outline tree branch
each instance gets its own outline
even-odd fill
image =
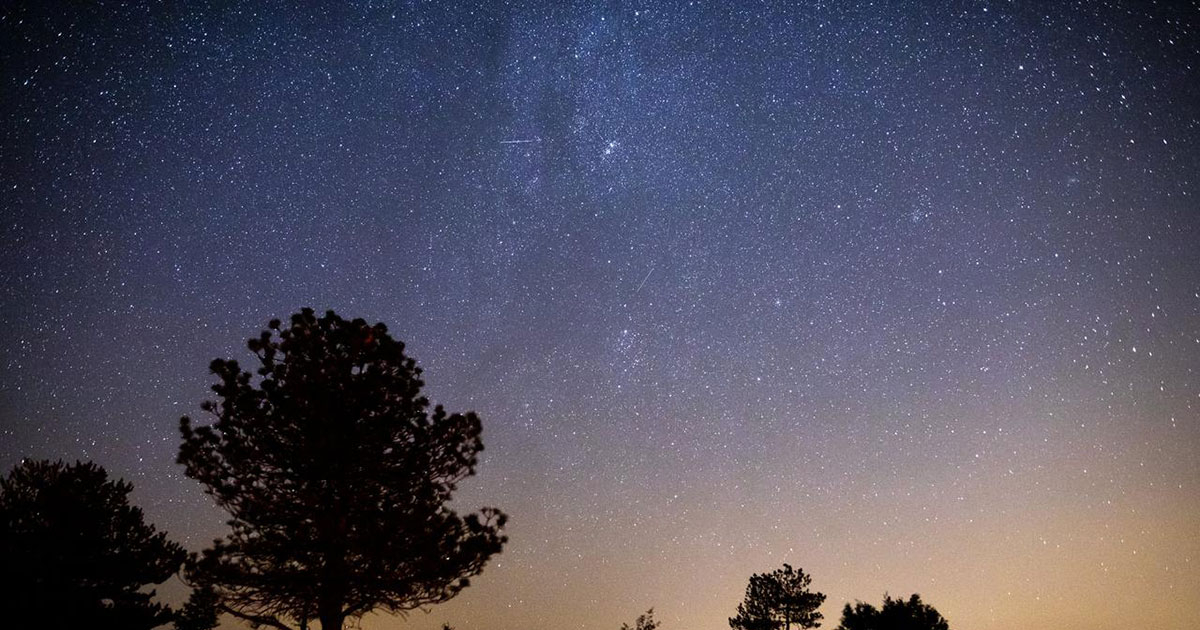
[[[253,615],[241,612],[224,604],[220,604],[219,608],[224,612],[254,624],[273,627],[279,630],[294,630],[280,621],[276,617],[268,615]]]

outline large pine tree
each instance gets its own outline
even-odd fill
[[[448,413],[421,396],[421,371],[383,325],[343,319],[331,311],[320,317],[305,308],[284,325],[277,319],[247,345],[257,358],[256,377],[232,360],[214,360],[210,368],[220,381],[212,387],[220,400],[202,405],[216,420],[211,426],[195,428],[186,416],[181,422],[183,441],[178,459],[231,516],[231,533],[204,552],[188,573],[192,581],[215,591],[221,610],[254,623],[282,629],[319,619],[323,630],[341,630],[344,621],[377,609],[395,612],[444,601],[456,595],[503,545],[504,514],[490,507],[462,518],[446,506],[459,481],[473,474],[482,448],[480,419],[473,413]]]

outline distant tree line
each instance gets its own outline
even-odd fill
[[[811,578],[801,569],[784,564],[782,568],[769,573],[755,574],[750,577],[743,601],[738,606],[736,615],[728,620],[732,630],[784,630],[818,628],[823,616],[818,610],[827,598],[824,594],[810,590]],[[913,594],[909,599],[885,597],[881,609],[863,602],[845,605],[840,623],[836,630],[950,630],[947,621],[931,606],[924,603],[918,594]],[[654,618],[652,609],[637,618],[634,625],[622,624],[621,630],[657,630],[661,624]]]
[[[730,619],[730,629],[735,630],[784,630],[816,628],[821,625],[822,614],[816,610],[827,600],[825,594],[809,589],[813,579],[801,569],[793,569],[791,564],[784,564],[784,568],[764,574],[752,575],[743,600],[738,606],[738,614]],[[836,630],[949,630],[949,624],[933,607],[920,600],[920,595],[914,594],[908,599],[893,599],[888,595],[883,595],[883,608],[878,608],[859,600],[842,608],[841,621]]]
[[[743,602],[738,606],[736,616],[729,619],[731,630],[784,630],[818,628],[823,615],[817,611],[827,598],[824,594],[810,590],[811,578],[801,569],[784,564],[782,568],[769,573],[751,575]],[[914,594],[908,599],[893,599],[886,594],[882,608],[878,609],[868,603],[860,602],[845,605],[840,623],[836,630],[950,630],[947,622],[933,607],[923,603],[918,594]]]

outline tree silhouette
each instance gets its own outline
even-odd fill
[[[653,607],[641,615],[635,620],[635,625],[631,627],[626,623],[622,623],[621,630],[657,630],[661,624],[653,618]]]
[[[196,428],[184,416],[179,461],[231,515],[231,533],[206,550],[188,569],[189,580],[215,591],[220,609],[254,624],[286,629],[289,620],[304,629],[310,620],[320,620],[322,630],[340,630],[344,622],[376,609],[399,612],[448,600],[468,585],[468,578],[481,572],[487,560],[502,549],[505,515],[492,508],[462,518],[446,506],[458,482],[474,473],[482,442],[480,420],[474,413],[448,414],[421,395],[420,369],[382,324],[345,320],[331,311],[319,318],[305,308],[284,327],[277,319],[247,345],[258,359],[257,379],[232,360],[214,360],[209,369],[220,381],[212,387],[221,401],[201,405],[216,418],[213,426]]]
[[[215,590],[210,586],[202,586],[193,590],[184,605],[177,611],[174,626],[175,630],[211,630],[217,627],[219,620],[219,601]]]
[[[843,610],[841,622],[837,630],[949,630],[948,622],[932,607],[922,602],[918,594],[913,594],[908,601],[901,598],[893,599],[886,594],[881,610],[863,602],[856,602],[853,606],[846,604]]]
[[[152,601],[156,592],[143,587],[163,582],[178,571],[187,556],[184,550],[144,521],[142,510],[127,503],[132,485],[122,480],[110,481],[104,468],[90,462],[67,465],[62,462],[24,461],[0,481],[0,608],[5,612],[5,627],[28,628],[111,630],[147,630],[171,621],[174,613],[167,607]]]
[[[781,628],[788,630],[794,625],[799,628],[818,628],[823,615],[817,611],[826,598],[823,593],[809,591],[811,578],[800,569],[794,569],[787,563],[782,568],[771,573],[751,575],[746,591],[744,601],[738,606],[737,615],[729,620],[729,626],[735,630],[775,630]]]

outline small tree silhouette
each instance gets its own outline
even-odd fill
[[[823,615],[817,611],[826,598],[823,593],[809,591],[811,578],[800,569],[796,569],[785,563],[783,568],[770,573],[752,575],[746,590],[744,602],[738,605],[737,615],[729,620],[730,627],[735,630],[776,630],[780,628],[790,630],[794,624],[798,628],[818,628]]]
[[[653,607],[637,618],[633,627],[626,623],[622,623],[621,630],[656,630],[661,626],[660,622],[656,621],[653,616]]]
[[[257,625],[286,629],[290,620],[305,628],[310,620],[320,620],[322,630],[341,630],[344,621],[377,609],[400,612],[448,600],[462,590],[507,540],[501,533],[506,516],[490,507],[462,518],[446,506],[459,481],[473,474],[482,445],[480,420],[474,413],[448,414],[421,395],[420,369],[383,325],[343,319],[331,311],[319,318],[305,308],[285,326],[277,319],[247,345],[258,359],[257,378],[231,360],[213,360],[210,369],[220,380],[213,388],[220,400],[201,406],[216,418],[212,426],[193,429],[190,419],[182,418],[179,461],[231,515],[231,535],[214,543],[188,570],[188,579],[215,592],[221,610]]]
[[[949,630],[948,623],[937,610],[921,601],[919,594],[914,594],[906,601],[901,598],[893,599],[886,594],[881,610],[863,602],[856,602],[853,606],[846,604],[843,610],[841,622],[837,630]]]
[[[177,611],[174,626],[175,630],[211,630],[217,627],[219,620],[219,600],[214,589],[208,586],[202,586],[193,590],[185,604]]]
[[[15,467],[0,483],[0,607],[5,613],[5,627],[106,630],[147,630],[172,621],[173,614],[169,607],[153,602],[154,590],[144,591],[146,585],[160,584],[178,571],[187,555],[181,547],[143,521],[143,511],[127,502],[132,485],[122,480],[110,481],[104,469],[90,462],[67,465],[62,462],[27,461]]]

